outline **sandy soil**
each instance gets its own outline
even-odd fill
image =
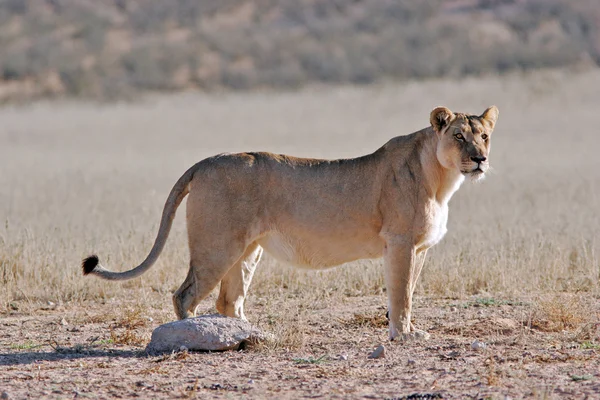
[[[162,320],[169,320],[170,308],[132,312],[121,302],[45,305],[36,310],[22,311],[16,302],[12,313],[3,316],[0,334],[0,385],[4,398],[225,398],[499,398],[600,398],[600,350],[597,344],[600,333],[600,323],[585,324],[573,330],[550,333],[538,329],[531,303],[527,299],[509,300],[478,298],[462,300],[416,299],[415,324],[431,333],[430,341],[415,343],[387,342],[384,296],[352,297],[330,304],[325,300],[316,307],[308,307],[295,326],[302,343],[287,347],[283,342],[245,350],[220,353],[182,353],[160,356],[149,356],[143,351],[151,332]],[[385,344],[385,357],[369,360],[368,355],[378,344]],[[471,345],[476,339],[488,345],[482,350],[473,350]],[[256,318],[259,312],[255,303],[248,311]],[[276,318],[268,324],[293,323]],[[589,298],[590,304],[598,304],[598,299]],[[300,307],[291,300],[286,306]],[[266,321],[258,323],[268,329]]]

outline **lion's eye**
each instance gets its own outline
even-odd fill
[[[454,135],[455,138],[460,141],[464,141],[464,136],[460,133],[458,133]]]
[[[484,141],[488,139],[488,135],[484,133],[484,134],[481,135],[481,137]]]

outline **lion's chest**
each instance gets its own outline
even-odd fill
[[[416,241],[416,246],[418,250],[425,250],[437,244],[443,238],[447,231],[448,209],[447,203],[439,203],[432,201],[426,205],[421,216],[421,222],[417,230]]]

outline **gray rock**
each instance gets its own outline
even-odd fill
[[[483,342],[476,340],[471,344],[471,348],[476,351],[480,351],[485,350],[485,349],[487,346],[487,344]]]
[[[368,358],[371,359],[376,359],[380,358],[385,357],[385,348],[383,345],[379,345],[373,352],[369,354]]]
[[[269,337],[246,321],[217,314],[212,314],[176,321],[161,325],[153,331],[151,340],[146,349],[148,353],[154,354],[167,352],[178,351],[183,348],[200,351],[217,351],[234,350],[248,344],[254,344]]]

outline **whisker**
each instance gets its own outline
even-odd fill
[[[490,166],[488,166],[488,168],[486,172],[486,174],[490,174],[494,175],[498,173],[496,169],[494,167]]]

